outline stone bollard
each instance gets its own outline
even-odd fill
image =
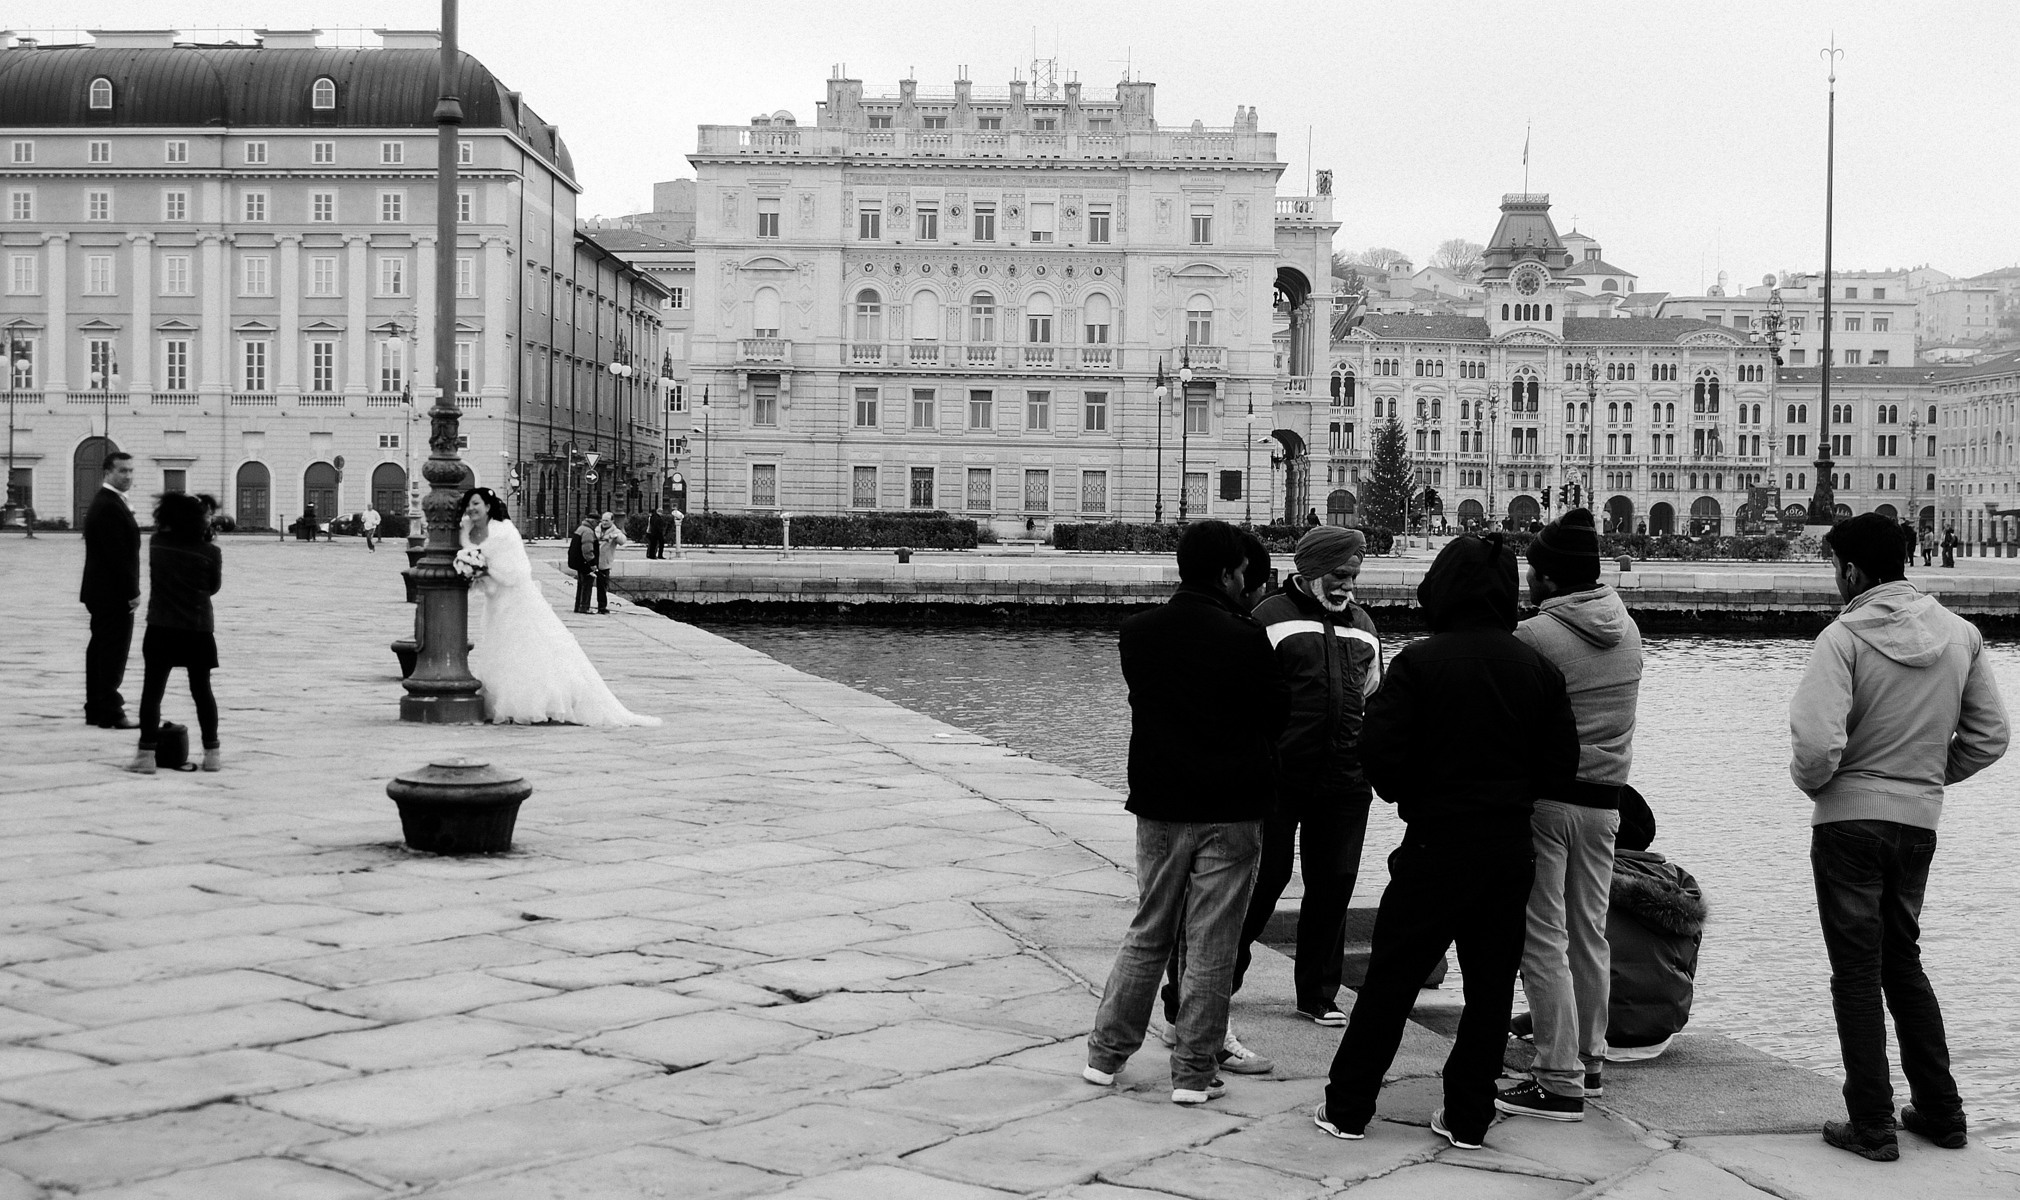
[[[452,757],[431,762],[422,768],[401,775],[387,785],[387,792],[399,808],[405,843],[415,850],[444,855],[509,852],[518,808],[534,789],[523,777],[470,758]]]
[[[781,512],[782,528],[782,546],[780,558],[789,558],[792,546],[790,535],[792,516],[791,512]]]
[[[899,564],[910,564],[913,552],[909,547],[900,547],[895,550],[896,559]]]
[[[1631,556],[1622,553],[1616,560],[1618,570],[1624,574],[1632,570],[1632,563]]]
[[[675,554],[675,559],[684,558],[684,549],[682,528],[685,518],[685,514],[677,510],[672,513],[674,525]]]

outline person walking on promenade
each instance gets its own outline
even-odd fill
[[[1945,526],[1944,532],[1940,545],[1942,556],[1942,568],[1954,568],[1954,558],[1955,552],[1962,544],[1953,527]]]
[[[1432,635],[1398,652],[1368,704],[1361,743],[1362,768],[1377,793],[1395,805],[1408,830],[1389,860],[1391,880],[1378,908],[1368,967],[1313,1120],[1328,1135],[1361,1139],[1422,983],[1455,941],[1464,980],[1464,1008],[1443,1074],[1444,1105],[1431,1116],[1431,1128],[1458,1148],[1477,1149],[1495,1116],[1494,1102],[1524,938],[1524,916],[1533,879],[1532,800],[1562,794],[1576,774],[1579,736],[1560,670],[1514,635],[1518,589],[1515,554],[1499,533],[1455,538],[1441,550],[1417,590]],[[1468,745],[1457,753],[1449,739],[1452,728],[1467,731]]]
[[[1900,1125],[1948,1149],[1966,1145],[1965,1116],[1953,1076],[1940,1006],[1919,960],[1919,923],[1946,786],[1964,781],[1998,760],[2007,750],[2010,730],[1979,630],[1904,579],[1901,542],[1885,516],[1863,513],[1837,525],[1824,536],[1844,608],[1815,642],[1806,671],[1790,702],[1793,781],[1813,802],[1811,859],[1823,939],[1831,965],[1832,1002],[1846,1079],[1843,1088],[1849,1120],[1823,1126],[1825,1142],[1876,1161],[1894,1161],[1898,1153],[1882,997],[1891,1012],[1912,1103],[1900,1112]]]
[[[129,771],[153,775],[162,701],[171,670],[184,667],[197,713],[203,751],[202,770],[214,772],[221,769],[218,710],[209,675],[218,665],[211,597],[221,589],[222,558],[202,503],[194,496],[173,492],[163,495],[153,515],[154,532],[149,543],[149,591],[146,631],[143,640],[144,681],[141,701],[139,743]]]
[[[1920,549],[1923,567],[1931,566],[1936,544],[1936,539],[1933,530],[1924,529],[1920,537]]]
[[[598,613],[607,615],[609,611],[608,602],[609,582],[618,547],[626,544],[628,539],[616,525],[613,512],[605,512],[594,532],[594,553],[593,565],[595,573]]]
[[[85,562],[79,597],[90,617],[90,637],[87,645],[85,716],[87,723],[101,728],[132,729],[140,724],[126,714],[120,688],[128,661],[135,613],[140,603],[139,529],[128,496],[134,476],[132,455],[116,450],[103,459],[103,483],[89,505],[83,523]]]
[[[1257,862],[1269,793],[1271,749],[1287,718],[1287,695],[1263,631],[1242,614],[1246,560],[1239,532],[1226,522],[1208,519],[1187,526],[1176,550],[1181,584],[1166,604],[1123,622],[1118,646],[1132,714],[1126,809],[1136,817],[1136,869],[1140,902],[1106,983],[1086,1049],[1085,1080],[1107,1087],[1144,1040],[1162,972],[1181,931],[1185,944],[1175,1044],[1170,1065],[1174,1103],[1201,1104],[1225,1091],[1217,1069],[1225,1032],[1235,949]]]
[[[375,553],[377,535],[382,519],[381,515],[374,506],[369,505],[362,515],[361,524],[362,531],[369,552]]]
[[[596,546],[596,525],[586,512],[570,538],[567,556],[567,565],[574,574],[576,584],[573,611],[580,614],[589,614],[591,593],[595,580],[597,551]]]
[[[646,558],[651,559],[664,559],[664,547],[667,530],[671,522],[670,511],[670,502],[663,501],[661,507],[649,514],[647,524]]]
[[[1592,513],[1577,507],[1547,526],[1527,552],[1529,593],[1539,612],[1517,626],[1516,636],[1562,671],[1578,731],[1579,759],[1576,775],[1562,793],[1537,797],[1532,817],[1535,876],[1528,902],[1522,973],[1537,1049],[1531,1080],[1501,1093],[1495,1103],[1501,1112],[1561,1121],[1583,1120],[1585,1098],[1601,1095],[1610,1007],[1610,955],[1606,933],[1622,790],[1628,779],[1643,663],[1639,629],[1615,590],[1599,582],[1601,559]]]

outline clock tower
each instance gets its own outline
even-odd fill
[[[1543,330],[1561,339],[1565,312],[1564,295],[1571,282],[1567,273],[1573,263],[1550,219],[1548,194],[1504,194],[1500,220],[1486,249],[1481,277],[1485,298],[1485,316],[1493,337],[1527,328]]]

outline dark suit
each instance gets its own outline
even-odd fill
[[[575,573],[576,585],[574,611],[578,613],[589,613],[591,590],[596,574],[596,553],[593,527],[588,529],[579,525],[571,535],[567,555],[567,564]]]
[[[79,598],[90,614],[91,630],[86,659],[86,721],[106,726],[124,718],[124,701],[119,689],[126,669],[134,623],[134,603],[140,593],[140,530],[131,509],[120,495],[102,485],[89,506],[83,526],[86,557]]]
[[[667,525],[671,519],[657,510],[648,515],[646,535],[647,539],[646,554],[648,558],[656,559],[664,557],[664,547]]]

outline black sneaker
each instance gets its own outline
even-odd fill
[[[1967,1144],[1967,1137],[1961,1116],[1954,1121],[1935,1121],[1911,1105],[1903,1108],[1900,1114],[1900,1126],[1944,1149],[1963,1149]]]
[[[1346,1128],[1332,1122],[1328,1116],[1325,1102],[1322,1100],[1312,1113],[1315,1126],[1335,1138],[1346,1140],[1362,1140],[1365,1136],[1365,1126],[1359,1129]]]
[[[1584,1101],[1582,1097],[1565,1097],[1549,1092],[1533,1079],[1499,1093],[1495,1101],[1496,1109],[1505,1113],[1565,1122],[1583,1121],[1584,1116]]]
[[[1848,1121],[1832,1121],[1822,1127],[1822,1138],[1831,1146],[1852,1152],[1872,1161],[1890,1162],[1898,1160],[1899,1152],[1896,1135],[1891,1128],[1876,1126],[1859,1127]]]
[[[1603,1076],[1603,1071],[1588,1071],[1584,1077],[1584,1096],[1589,1099],[1602,1097],[1604,1093]]]
[[[1534,1021],[1532,1013],[1525,1013],[1516,1014],[1510,1019],[1509,1032],[1511,1037],[1524,1041],[1534,1041]]]

